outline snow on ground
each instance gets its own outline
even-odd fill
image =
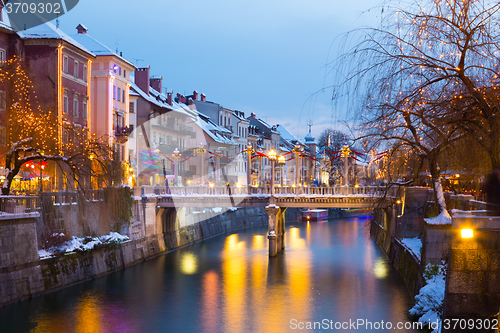
[[[212,211],[215,213],[220,213],[222,212],[222,208],[220,207],[216,207],[212,208]]]
[[[104,244],[117,243],[122,243],[130,238],[121,234],[114,232],[109,233],[111,234],[98,237],[90,238],[91,237],[82,238],[78,238],[73,236],[72,239],[58,246],[47,249],[43,249],[38,251],[40,259],[50,258],[59,253],[69,253],[77,251],[77,250],[82,251],[92,250],[96,245]],[[65,234],[59,234],[63,236]]]
[[[421,255],[422,241],[417,237],[413,238],[404,238],[401,240],[402,244],[412,252],[419,260],[420,262],[421,258]]]
[[[424,219],[427,223],[437,225],[447,224],[451,224],[452,223],[452,219],[447,210],[445,209],[436,217],[430,218],[426,218]]]
[[[419,321],[424,324],[431,323],[436,323],[437,319],[441,323],[440,314],[442,313],[442,309],[445,292],[445,271],[444,266],[427,264],[426,269],[426,285],[420,289],[419,294],[415,297],[416,303],[414,307],[409,311],[411,315],[420,316]],[[436,328],[434,324],[432,333],[438,333],[440,332],[439,328]]]

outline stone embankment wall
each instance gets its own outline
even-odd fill
[[[396,225],[397,221],[397,212],[398,206],[397,204],[383,209],[374,209],[374,217],[370,223],[370,233],[372,237],[383,250],[394,266],[404,279],[410,293],[413,297],[417,295],[420,289],[424,284],[422,265],[417,257],[405,247],[402,244],[395,236]]]
[[[41,215],[0,219],[0,305],[31,297],[59,289],[115,271],[125,268],[171,250],[215,236],[250,227],[267,225],[268,217],[264,208],[215,209],[175,208],[165,209],[157,208],[155,197],[135,197],[131,204],[130,223],[125,223],[110,219],[110,214],[103,212],[107,205],[97,202],[85,203],[86,207],[92,209],[92,212],[82,212],[78,204],[68,205],[57,205],[43,209]],[[38,250],[43,246],[49,234],[55,232],[62,232],[68,236],[97,236],[109,234],[110,231],[117,231],[129,236],[130,240],[120,244],[102,245],[89,251],[80,251],[39,260]],[[296,221],[300,214],[299,209],[288,209],[286,213],[286,221]],[[84,219],[92,214],[89,220]]]

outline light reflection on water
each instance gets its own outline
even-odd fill
[[[373,321],[407,321],[406,313],[411,306],[411,300],[402,280],[382,252],[368,236],[365,220],[338,220],[326,222],[288,223],[285,240],[286,248],[284,253],[275,258],[268,259],[266,228],[253,228],[232,235],[218,237],[179,250],[108,276],[4,308],[0,313],[0,327],[6,327],[8,332],[262,332],[291,332],[290,320],[295,319],[299,322],[328,320],[343,321],[362,319]]]

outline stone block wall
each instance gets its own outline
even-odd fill
[[[451,243],[451,249],[448,265],[449,269],[446,290],[444,317],[450,319],[493,318],[498,314],[500,307],[500,231],[496,228],[490,228],[493,224],[500,225],[500,219],[496,218],[478,217],[459,218],[452,220],[455,233]],[[474,237],[470,239],[461,239],[460,230],[465,227],[474,228]]]
[[[398,238],[410,238],[422,236],[424,221],[424,216],[426,204],[432,194],[432,190],[427,187],[410,187],[404,189],[403,195],[400,204],[396,206],[396,211],[397,215],[403,215],[398,218],[398,229],[397,234]]]
[[[385,229],[374,220],[372,220],[370,226],[370,233],[376,242],[384,251],[403,278],[410,292],[413,297],[419,293],[420,288],[424,285],[423,272],[422,268],[418,259],[400,243],[400,241],[391,236]]]
[[[44,290],[44,286],[40,272],[37,244],[36,221],[37,217],[32,216],[28,217],[19,216],[16,218],[4,216],[0,218],[0,304],[13,301],[20,299],[29,297]]]
[[[436,225],[425,222],[424,225],[424,233],[421,256],[422,264],[425,267],[428,263],[441,264],[443,260],[446,262],[448,255],[451,239],[453,238],[454,232],[450,224],[446,225]]]

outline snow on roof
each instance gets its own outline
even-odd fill
[[[303,145],[302,141],[299,140],[292,134],[281,125],[277,125],[276,128],[277,131],[280,135],[280,137],[291,143],[298,142]]]
[[[69,36],[85,47],[90,51],[97,56],[101,55],[102,56],[115,56],[128,64],[133,67],[136,68],[133,64],[118,54],[108,47],[87,34],[87,33],[83,34],[77,33]]]
[[[232,138],[228,138],[224,136],[219,134],[219,132],[224,132],[225,128],[219,126],[215,123],[206,115],[200,112],[196,112],[199,116],[196,122],[197,124],[210,138],[216,142],[227,144],[237,144]]]
[[[26,30],[17,32],[20,38],[25,39],[57,39],[62,40],[77,47],[93,56],[95,56],[93,53],[74,39],[55,26],[51,22],[46,22],[46,23],[30,28]]]

